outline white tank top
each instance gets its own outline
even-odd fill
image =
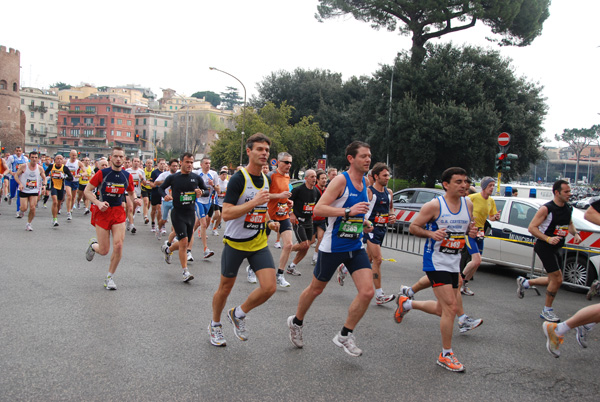
[[[22,192],[28,194],[38,194],[41,188],[42,184],[42,179],[41,175],[39,171],[39,166],[37,166],[31,171],[29,164],[27,164],[24,171],[19,178],[23,186]]]
[[[75,178],[79,169],[79,160],[77,159],[73,162],[72,163],[68,158],[65,164],[66,166],[70,171],[74,178],[74,182],[75,181],[79,180]]]

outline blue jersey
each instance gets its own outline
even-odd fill
[[[371,214],[369,217],[369,219],[375,227],[385,228],[387,223],[389,219],[390,205],[390,195],[388,191],[387,187],[384,187],[382,192],[377,191],[373,186],[369,186],[370,189],[373,195],[374,200],[371,202],[374,202]]]
[[[8,167],[11,169],[11,172],[16,173],[21,164],[22,165],[28,163],[28,158],[23,154],[22,153],[21,157],[17,157],[16,154],[12,154],[14,155],[9,156],[7,160]]]
[[[347,220],[343,217],[328,217],[328,226],[320,245],[319,250],[323,252],[343,252],[354,251],[362,248],[364,213],[351,217]],[[348,208],[360,202],[368,202],[367,189],[366,183],[364,177],[362,179],[363,190],[359,191],[354,187],[350,178],[347,172],[343,172],[346,182],[346,186],[342,196],[331,203],[330,206],[335,207]]]

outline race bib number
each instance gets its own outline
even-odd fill
[[[63,175],[61,171],[53,171],[51,174],[51,178],[54,179],[62,179]]]
[[[180,201],[182,205],[188,205],[196,201],[196,193],[197,192],[193,191],[191,192],[185,192],[180,194]]]
[[[133,181],[134,187],[138,187],[140,181],[138,180],[140,179],[134,179]]]
[[[303,209],[303,213],[312,215],[314,208],[315,204],[314,202],[312,203],[308,203],[304,204]]]
[[[337,237],[341,238],[350,239],[358,239],[363,231],[363,218],[349,218],[349,219],[341,222],[337,233]]]
[[[37,188],[37,180],[35,179],[27,179],[25,188],[26,187],[28,189],[33,189]]]
[[[82,181],[87,181],[85,182],[89,181],[90,177],[89,175],[85,174],[84,173],[81,177]]]
[[[106,182],[105,192],[106,194],[117,195],[121,195],[125,193],[125,187],[123,183],[110,183]]]
[[[465,243],[466,239],[464,233],[447,233],[447,238],[443,239],[440,245],[440,252],[447,254],[457,254],[465,247]]]
[[[566,226],[561,226],[557,225],[555,228],[554,232],[554,236],[565,237],[568,235],[568,225]]]
[[[276,216],[285,216],[287,213],[288,208],[287,207],[287,203],[278,203],[277,206]]]
[[[389,214],[380,214],[378,213],[374,218],[374,226],[381,227],[383,227],[388,223],[389,219]]]
[[[248,212],[245,218],[243,226],[245,229],[254,230],[263,230],[266,220],[267,207],[263,206],[264,207],[255,207],[252,211]]]

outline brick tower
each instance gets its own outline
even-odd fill
[[[0,140],[3,146],[8,151],[12,153],[16,146],[24,147],[24,126],[25,117],[23,113],[20,109],[20,51],[11,48],[7,51],[6,46],[0,46]]]

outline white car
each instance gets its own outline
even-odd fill
[[[530,273],[533,259],[535,255],[535,274],[539,275],[544,272],[542,263],[534,252],[533,247],[535,239],[528,230],[528,226],[539,209],[547,200],[506,197],[493,197],[501,214],[500,220],[491,222],[491,229],[487,230],[482,257],[482,261],[517,268]],[[585,220],[583,211],[574,208],[572,216],[573,223],[579,232],[583,242],[577,246],[573,242],[573,236],[568,235],[564,249],[563,268],[563,284],[584,288],[589,287],[594,279],[599,279],[600,255],[600,227]]]

